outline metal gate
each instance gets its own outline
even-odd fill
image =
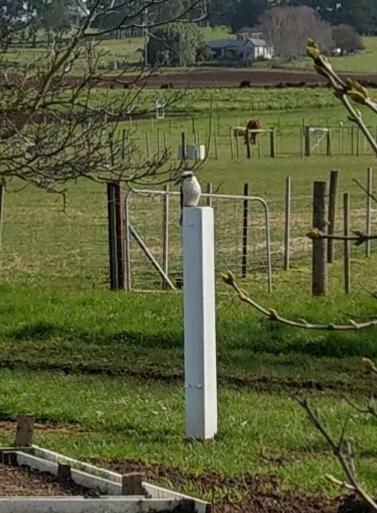
[[[162,190],[137,189],[130,191],[125,198],[125,256],[126,286],[127,290],[139,290],[174,289],[182,287],[182,251],[181,228],[178,223],[180,212],[180,193],[166,188]],[[201,205],[213,206],[215,222],[215,256],[216,276],[230,268],[238,277],[245,278],[252,272],[265,272],[268,291],[272,292],[272,269],[270,235],[270,218],[268,205],[263,198],[251,196],[210,193],[202,193]]]

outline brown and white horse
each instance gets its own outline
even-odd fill
[[[245,144],[247,144],[247,138],[249,134],[250,136],[250,142],[253,146],[254,145],[256,144],[256,140],[258,133],[253,132],[249,132],[249,130],[258,130],[262,128],[261,123],[259,120],[253,119],[248,122],[246,129],[245,136]]]

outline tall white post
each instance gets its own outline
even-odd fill
[[[215,301],[214,236],[214,224],[213,209],[209,207],[184,207],[183,224],[184,280],[184,340],[186,433],[187,437],[202,440],[212,439],[217,431],[217,393],[216,360]]]

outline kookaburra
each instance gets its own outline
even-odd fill
[[[180,184],[180,197],[181,213],[179,221],[181,227],[183,223],[183,207],[194,207],[198,205],[200,198],[201,192],[201,188],[199,183],[192,171],[183,171],[176,182]]]

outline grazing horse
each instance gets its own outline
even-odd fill
[[[245,134],[245,144],[247,144],[247,138],[249,134],[248,130],[257,130],[262,128],[261,124],[262,123],[258,120],[253,119],[248,122]],[[250,144],[255,145],[258,133],[251,132],[250,135]]]

